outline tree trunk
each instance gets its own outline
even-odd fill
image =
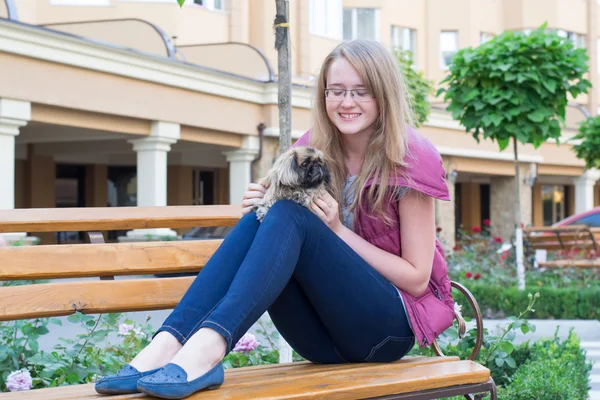
[[[275,47],[278,52],[278,98],[280,146],[280,154],[290,148],[291,144],[291,114],[292,110],[291,103],[291,62],[289,28],[289,0],[275,0],[276,4],[276,15],[274,23],[276,31]],[[285,363],[292,362],[292,349],[280,334],[279,341],[279,363]]]
[[[514,146],[515,182],[516,193],[515,210],[515,222],[516,226],[515,235],[516,258],[518,286],[519,290],[525,290],[525,275],[523,258],[523,234],[521,225],[520,190],[520,176],[518,156],[517,141],[516,137],[513,137]]]
[[[291,62],[289,28],[289,0],[275,0],[276,4],[276,16],[275,20],[276,34],[275,47],[278,52],[278,100],[279,120],[280,142],[280,153],[285,152],[291,145],[291,114],[292,110],[291,103]]]

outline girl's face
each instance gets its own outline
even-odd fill
[[[326,94],[326,110],[329,118],[342,134],[347,135],[369,135],[372,133],[373,125],[377,118],[379,113],[377,105],[372,93],[367,90],[359,74],[345,58],[338,58],[332,62],[329,68],[326,79],[327,84],[325,90]]]

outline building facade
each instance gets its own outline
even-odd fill
[[[188,0],[182,9],[171,0],[0,0],[0,208],[215,204],[239,202],[247,184],[265,173],[278,152],[277,63],[273,30],[275,0]],[[414,53],[416,66],[437,83],[444,78],[453,55],[460,48],[478,45],[505,30],[530,30],[547,21],[550,28],[587,50],[590,57],[590,81],[595,85],[588,95],[571,100],[563,138],[572,137],[586,113],[597,115],[600,66],[598,59],[600,17],[596,0],[289,0],[293,85],[292,106],[293,137],[299,137],[310,125],[312,84],[325,55],[342,40],[359,38],[379,40],[391,49],[401,47]],[[477,143],[445,111],[441,99],[431,98],[432,113],[420,131],[436,145],[444,160],[452,202],[439,202],[436,209],[443,242],[451,249],[458,228],[469,229],[491,219],[494,234],[510,240],[514,219],[515,171],[511,149],[499,153],[497,143]],[[599,171],[587,171],[567,144],[545,143],[539,148],[519,147],[521,208],[524,224],[549,225],[576,212],[587,210],[600,203]],[[43,235],[44,243],[60,240],[58,235]]]

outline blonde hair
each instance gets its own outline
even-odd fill
[[[353,212],[363,200],[363,189],[370,178],[375,179],[375,184],[371,185],[367,193],[367,198],[371,211],[389,221],[383,212],[383,205],[388,186],[388,179],[404,166],[408,148],[407,144],[408,128],[413,120],[407,88],[397,62],[389,51],[381,43],[364,40],[354,40],[339,44],[324,60],[316,85],[313,112],[313,125],[311,129],[311,144],[321,150],[325,155],[332,177],[332,195],[341,206],[343,190],[348,172],[344,161],[345,151],[341,133],[328,117],[326,109],[326,101],[324,91],[327,85],[327,76],[330,66],[335,60],[343,58],[351,64],[361,77],[364,85],[375,98],[379,113],[374,125],[374,129],[365,154],[361,170],[354,183],[355,196],[348,209]]]

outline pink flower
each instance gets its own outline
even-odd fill
[[[248,353],[254,350],[258,347],[260,343],[256,340],[255,336],[247,332],[243,337],[239,339],[239,340],[232,351],[235,352]]]
[[[479,226],[476,226],[472,227],[472,232],[475,233],[481,233],[482,231],[480,227]]]
[[[437,227],[436,230],[437,234],[438,233],[442,231],[442,228],[441,227]]]
[[[491,222],[490,219],[484,219],[483,221],[483,225],[487,227],[491,226]]]
[[[480,273],[476,273],[473,277],[476,281],[477,280],[481,278],[481,274]]]
[[[133,333],[137,335],[141,334],[141,330],[140,328],[136,328],[133,324],[129,324],[123,323],[119,325],[119,334],[125,336],[133,332]]]
[[[462,248],[458,245],[455,245],[453,248],[453,251],[458,251]]]
[[[23,369],[11,373],[6,379],[6,387],[10,392],[23,391],[29,390],[33,387],[32,382],[32,378],[29,371],[25,369]]]
[[[495,237],[494,240],[494,242],[499,243],[503,243],[503,239],[500,237]]]
[[[473,276],[472,272],[466,272],[465,274],[465,278],[469,279]]]

